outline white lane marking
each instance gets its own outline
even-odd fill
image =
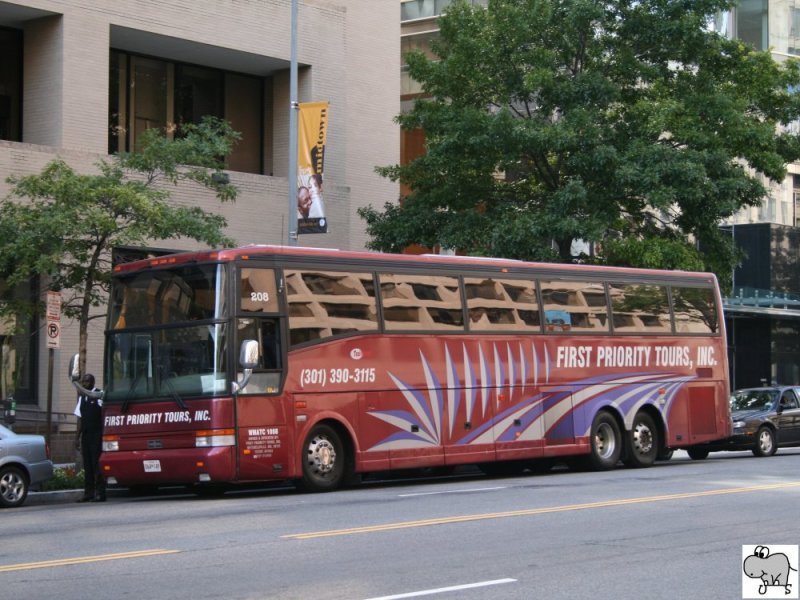
[[[387,596],[378,597],[367,599],[370,600],[396,600],[437,594],[454,591],[464,590],[503,584],[516,582],[516,579],[507,578],[495,580],[440,588]]]
[[[403,494],[399,494],[398,497],[411,497],[422,496],[437,495],[459,493],[468,493],[475,492],[492,491],[504,489],[507,489],[507,486],[498,486],[496,487],[465,489],[461,490],[452,490],[432,492],[426,492]]]

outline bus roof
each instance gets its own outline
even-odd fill
[[[193,263],[224,262],[270,257],[321,259],[329,260],[333,258],[342,262],[365,260],[390,262],[396,265],[411,264],[446,267],[458,265],[465,266],[471,265],[479,268],[496,267],[502,272],[506,269],[534,268],[538,270],[556,270],[563,274],[580,274],[589,272],[625,275],[639,274],[646,277],[663,277],[673,274],[678,277],[712,281],[716,276],[710,273],[617,267],[562,263],[541,263],[527,262],[514,259],[449,255],[419,254],[395,254],[367,251],[347,251],[325,248],[294,247],[271,245],[249,245],[236,248],[183,252],[116,265],[114,269],[115,274],[125,273],[182,264]]]

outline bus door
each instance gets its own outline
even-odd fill
[[[253,317],[237,319],[237,348],[246,340],[256,340],[259,345],[258,363],[247,383],[239,392],[236,399],[236,413],[239,453],[239,478],[243,480],[259,480],[283,477],[289,468],[290,450],[292,446],[291,432],[288,426],[287,408],[285,395],[279,393],[283,371],[283,358],[280,334],[280,319],[273,317]],[[241,380],[242,374],[237,372],[237,380]]]
[[[292,441],[286,419],[285,398],[278,396],[266,396],[262,394],[248,394],[237,397],[239,464],[239,480],[261,480],[285,477],[289,468],[290,452]]]

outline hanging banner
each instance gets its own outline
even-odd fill
[[[324,158],[328,119],[328,101],[300,103],[298,113],[298,177],[297,186],[298,234],[311,233],[327,233],[328,229],[323,196]]]

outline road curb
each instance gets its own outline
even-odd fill
[[[38,492],[29,492],[24,505],[42,505],[72,502],[77,501],[83,494],[83,489],[76,489],[72,490],[65,490]]]

